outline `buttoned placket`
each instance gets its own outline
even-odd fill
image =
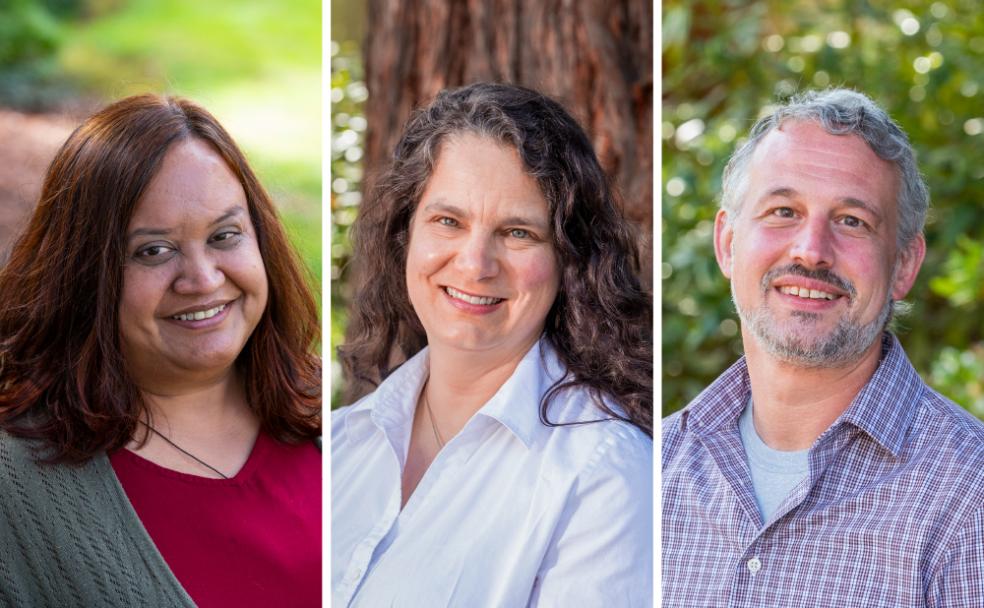
[[[729,482],[745,515],[736,540],[739,548],[738,560],[734,569],[734,579],[731,585],[728,606],[755,606],[753,585],[766,585],[765,579],[755,580],[757,574],[768,574],[768,542],[775,525],[786,515],[801,505],[820,481],[823,473],[846,443],[843,425],[835,424],[818,438],[810,452],[810,473],[779,506],[769,521],[758,527],[761,518],[754,497],[743,447],[737,454],[734,448],[735,439],[726,433],[718,433],[725,436],[705,444],[719,471]],[[748,483],[743,483],[733,462],[743,462]],[[749,500],[754,507],[754,518],[749,513]],[[737,441],[740,448],[740,436]]]

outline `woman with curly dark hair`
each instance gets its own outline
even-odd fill
[[[652,602],[652,351],[650,302],[637,277],[638,260],[630,233],[585,133],[560,105],[535,91],[510,85],[478,84],[444,92],[409,120],[390,166],[360,211],[353,238],[365,283],[356,297],[349,342],[338,350],[350,378],[379,385],[369,396],[332,414],[332,589],[336,606],[650,606]]]
[[[230,136],[206,110],[186,100],[145,95],[124,99],[91,116],[69,137],[50,165],[32,221],[0,273],[0,549],[0,606],[223,606],[320,605],[320,453],[315,441],[320,434],[320,361],[314,350],[319,336],[318,311],[271,201]]]

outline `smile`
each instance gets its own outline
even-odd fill
[[[778,288],[781,293],[789,295],[797,296],[801,298],[812,299],[833,300],[841,296],[819,290],[785,285]]]
[[[479,305],[488,306],[497,304],[505,299],[500,298],[477,296],[471,295],[457,290],[451,287],[444,287],[445,292],[451,297],[473,305]]]
[[[227,304],[223,304],[207,310],[174,315],[170,318],[181,321],[198,321],[211,318],[219,314],[226,308]]]

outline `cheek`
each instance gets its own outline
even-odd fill
[[[118,314],[118,328],[124,356],[134,356],[157,343],[159,337],[156,322],[156,311],[167,289],[169,277],[162,267],[124,266],[122,289]]]
[[[408,248],[405,269],[405,281],[408,294],[412,305],[419,310],[428,291],[429,281],[442,269],[449,258],[444,243],[435,239],[428,239],[423,236],[415,236],[411,241]]]
[[[416,236],[411,241],[407,253],[407,272],[408,278],[415,276],[426,276],[433,273],[441,267],[441,260],[446,258],[442,241],[434,239],[428,239],[423,236]]]
[[[540,292],[541,296],[552,300],[558,290],[560,279],[560,273],[559,266],[554,256],[550,254],[546,254],[531,257],[516,267],[516,277],[519,284],[527,290]]]
[[[232,281],[246,297],[250,307],[250,313],[258,318],[266,307],[268,296],[269,285],[264,263],[258,249],[254,246],[247,250],[231,251],[222,265],[228,280]]]
[[[122,291],[120,303],[120,327],[129,327],[138,326],[154,318],[155,312],[169,284],[169,275],[160,267],[140,267],[128,266],[124,268]]]

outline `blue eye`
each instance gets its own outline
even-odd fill
[[[528,239],[533,237],[530,232],[524,229],[515,228],[510,230],[509,231],[509,235],[515,238],[522,239]]]
[[[458,221],[452,218],[445,216],[443,216],[437,219],[437,221],[440,225],[451,227],[455,227],[459,226]]]

